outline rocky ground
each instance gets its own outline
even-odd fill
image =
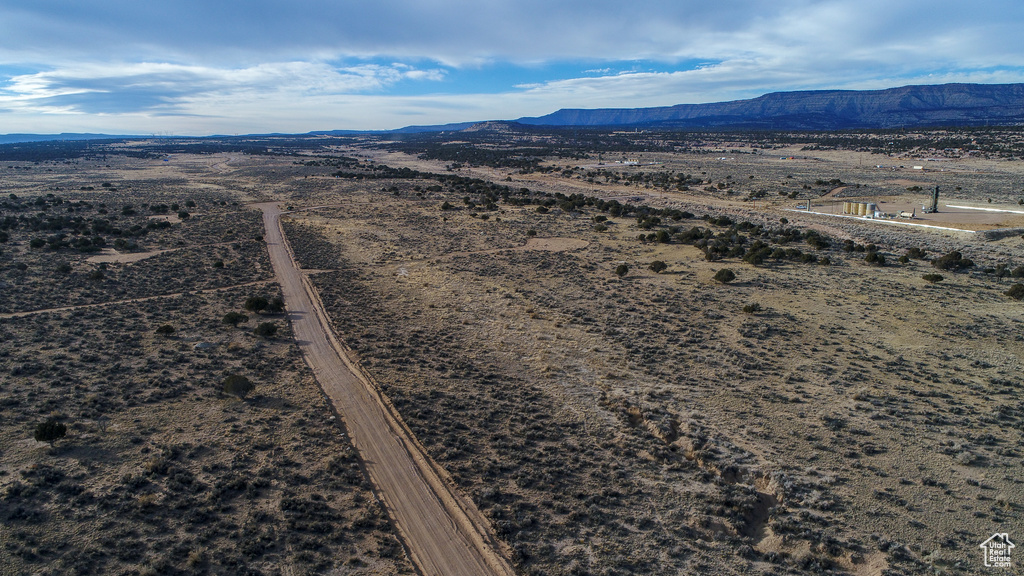
[[[634,219],[609,219],[609,231],[595,232],[592,211],[540,216],[531,208],[499,208],[486,221],[465,210],[441,212],[437,201],[403,194],[349,191],[336,197],[340,207],[296,213],[287,231],[306,268],[342,270],[313,275],[342,337],[357,350],[434,457],[454,475],[513,547],[524,572],[538,574],[719,572],[970,573],[977,560],[974,547],[992,532],[1012,524],[1021,499],[1017,379],[1021,306],[1003,294],[1014,281],[979,272],[950,274],[933,286],[920,277],[937,270],[924,259],[896,262],[908,248],[922,244],[944,250],[946,239],[849,227],[849,236],[883,242],[887,266],[870,266],[862,252],[843,250],[837,237],[829,249],[798,248],[831,259],[831,265],[779,261],[755,267],[728,258],[710,263],[694,245],[639,243]],[[583,240],[587,246],[568,251],[510,250],[527,244],[530,229],[539,236]],[[993,244],[958,244],[973,255],[1019,252],[1020,238]],[[722,268],[734,269],[738,279],[724,286],[711,278]],[[678,224],[722,232],[729,228],[691,219]],[[669,265],[660,275],[646,269],[656,259]],[[622,262],[631,270],[621,279],[613,271]]]
[[[871,172],[861,157],[816,151],[819,157],[793,160],[746,155],[732,164],[706,155],[651,158],[705,182],[687,191],[589,181],[585,169],[539,175],[472,167],[451,174],[490,180],[473,186],[422,178],[334,178],[332,165],[304,165],[293,158],[226,155],[118,164],[4,171],[4,185],[24,203],[52,193],[66,204],[44,199],[45,209],[3,207],[3,217],[68,214],[88,220],[90,233],[111,246],[117,237],[90,227],[114,214],[122,228],[147,227],[153,204],[196,202],[185,220],[135,237],[138,251],[171,250],[134,262],[90,263],[96,252],[48,245],[52,233],[21,224],[0,247],[3,313],[149,297],[145,301],[4,318],[0,326],[2,550],[4,572],[412,573],[348,443],[290,342],[283,317],[245,311],[247,297],[276,294],[249,201],[278,198],[293,209],[284,231],[319,291],[341,338],[352,347],[425,447],[490,519],[523,574],[971,574],[980,571],[979,544],[995,532],[1014,532],[1024,499],[1021,477],[1021,303],[1006,295],[1024,258],[1020,236],[989,242],[965,236],[914,232],[781,212],[792,201],[822,193],[818,180],[875,186],[907,176]],[[971,201],[1016,204],[1014,162],[990,163],[922,177]],[[679,210],[655,222],[603,211],[595,205],[537,207],[547,191]],[[52,448],[31,438],[35,425],[51,417],[70,423],[67,436]],[[221,393],[223,378],[237,372],[257,383],[245,401]],[[446,172],[434,162],[365,150],[358,153],[423,170]],[[931,262],[956,249],[976,264],[961,270],[939,270]],[[761,189],[780,201],[755,205],[744,197]],[[279,327],[273,339],[252,334],[265,320]],[[525,205],[487,194],[507,185]],[[250,317],[235,328],[220,320],[234,310]],[[768,251],[756,264],[744,257],[759,241]],[[736,273],[728,284],[714,280],[723,268]],[[901,192],[915,182],[883,184]]]
[[[413,574],[412,567],[369,483],[340,421],[331,413],[292,341],[288,324],[282,314],[260,314],[244,309],[248,298],[280,296],[270,277],[266,249],[253,237],[260,234],[258,214],[200,199],[194,217],[137,238],[146,247],[172,250],[140,261],[100,265],[88,260],[98,253],[66,247],[30,247],[31,240],[44,235],[24,224],[8,230],[0,272],[4,313],[53,307],[72,308],[0,318],[0,574],[317,574],[339,570],[347,574]],[[50,420],[66,425],[66,435],[50,444],[33,438],[38,426]],[[256,386],[243,400],[222,391],[228,376],[243,376]],[[71,214],[97,220],[99,204],[116,205],[97,191]],[[60,205],[48,204],[44,216],[67,214],[71,199]],[[139,190],[134,202],[156,203],[165,197]],[[276,327],[276,335],[258,336],[253,330],[263,324]],[[2,216],[15,218],[39,212],[7,209]],[[246,318],[230,325],[222,320],[230,312]],[[120,215],[122,226],[138,217]]]

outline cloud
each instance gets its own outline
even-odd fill
[[[605,0],[558,2],[534,0],[506,1],[400,0],[346,4],[331,0],[297,0],[289,3],[266,0],[178,0],[160,3],[119,0],[38,0],[32,3],[4,0],[0,4],[0,31],[5,39],[0,55],[24,61],[37,54],[69,60],[132,54],[147,60],[206,63],[275,60],[310,57],[394,55],[403,59],[423,58],[458,66],[498,60],[524,62],[577,57],[612,58],[658,56],[679,42],[678,33],[706,26],[717,29],[743,25],[745,1],[714,8],[695,2],[651,1],[633,5]]]
[[[158,3],[129,0],[0,0],[0,107],[8,130],[75,122],[84,129],[146,125],[152,130],[185,132],[299,131],[332,128],[394,128],[410,123],[424,124],[540,115],[565,107],[638,107],[739,99],[779,90],[831,88],[880,88],[906,84],[954,81],[1024,82],[1024,46],[1017,39],[1024,17],[1024,3],[974,3],[914,0],[733,0],[725,4],[691,0],[650,0],[630,3],[608,0],[389,0],[346,4],[335,0],[180,0]]]
[[[908,0],[896,3],[877,0],[733,0],[724,4],[692,0],[655,0],[627,3],[620,0],[526,0],[510,1],[402,0],[356,3],[327,0],[220,0],[178,0],[160,3],[123,0],[0,0],[0,33],[4,38],[0,62],[32,62],[34,57],[70,61],[132,55],[141,60],[226,66],[274,61],[390,56],[400,60],[423,59],[459,68],[501,61],[521,64],[583,58],[613,61],[644,59],[667,61],[695,58],[721,59],[813,49],[833,53],[864,51],[895,56],[930,52],[958,60],[996,51],[1006,65],[1024,49],[1015,39],[1024,10],[1023,4]]]
[[[289,62],[265,64],[236,69],[189,66],[164,63],[95,64],[15,76],[0,91],[0,106],[49,113],[70,113],[97,114],[149,112],[167,114],[178,112],[188,113],[189,103],[199,98],[215,96],[222,101],[253,94],[279,95],[296,98],[324,95],[350,94],[377,91],[404,80],[421,81],[441,80],[444,76],[443,71],[418,69],[402,64],[383,66],[371,64],[338,68],[322,63]]]

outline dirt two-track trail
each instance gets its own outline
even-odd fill
[[[263,211],[267,244],[272,264],[283,293],[293,332],[305,359],[323,390],[345,422],[352,441],[364,461],[371,480],[384,503],[408,549],[413,563],[426,576],[511,576],[516,574],[498,549],[498,544],[488,532],[486,520],[469,500],[455,492],[441,477],[436,466],[426,455],[390,405],[334,335],[315,290],[299,269],[285,242],[280,222],[280,208],[275,202],[256,205]]]

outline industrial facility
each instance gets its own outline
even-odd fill
[[[842,214],[847,215],[860,216],[870,218],[874,218],[879,217],[876,203],[872,202],[852,202],[844,201]]]

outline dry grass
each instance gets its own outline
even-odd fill
[[[339,421],[332,415],[292,340],[286,317],[249,315],[249,321],[232,328],[220,320],[256,293],[269,297],[280,295],[274,283],[210,290],[267,278],[270,270],[265,249],[251,237],[259,220],[246,212],[221,219],[194,217],[166,231],[176,248],[143,261],[109,264],[102,279],[76,279],[83,270],[99,269],[86,261],[89,253],[28,249],[24,232],[16,230],[3,251],[31,265],[25,272],[6,268],[0,274],[18,290],[4,290],[8,311],[81,304],[83,308],[6,318],[0,324],[0,537],[0,574],[106,573],[316,574],[338,569],[353,574],[412,574],[412,568],[369,484]],[[69,424],[68,435],[52,448],[31,438],[36,423],[55,417]],[[243,374],[257,385],[245,402],[220,391],[227,374]],[[247,237],[226,245],[204,246],[211,236],[224,236],[228,223]],[[277,336],[266,340],[252,333],[260,321],[277,324]],[[72,271],[57,279],[50,270],[59,262],[71,263]],[[90,305],[161,294],[170,296],[96,307]],[[165,323],[175,329],[170,338],[154,332]],[[160,246],[156,233],[147,239]]]
[[[404,573],[410,570],[352,456],[290,343],[286,326],[271,343],[219,321],[257,288],[207,289],[269,278],[265,254],[252,238],[257,216],[232,202],[278,197],[296,208],[284,228],[301,263],[310,273],[342,339],[353,347],[428,450],[491,520],[524,574],[872,574],[976,573],[980,562],[977,545],[996,530],[1012,532],[1024,501],[1021,483],[1020,306],[1004,295],[1012,281],[981,269],[1023,263],[1020,237],[991,242],[816,220],[741,200],[753,190],[813,196],[816,180],[837,178],[892,195],[905,189],[907,174],[873,171],[870,156],[831,151],[784,162],[797,148],[721,161],[707,155],[648,155],[661,169],[683,171],[728,187],[667,193],[636,186],[587,181],[586,173],[523,175],[484,167],[461,171],[509,186],[648,201],[777,228],[779,218],[832,235],[832,248],[786,245],[833,261],[829,267],[782,260],[755,267],[732,258],[711,262],[693,245],[640,243],[634,217],[612,218],[597,232],[592,208],[567,213],[501,204],[496,211],[464,209],[462,191],[427,189],[434,181],[361,181],[330,178],[332,167],[297,166],[292,158],[176,157],[171,166],[131,160],[120,177],[164,203],[196,195],[199,215],[148,239],[145,249],[176,249],[138,262],[110,265],[110,282],[57,284],[48,267],[67,260],[76,274],[91,270],[82,255],[30,251],[25,235],[0,248],[28,270],[3,267],[0,280],[20,289],[3,304],[10,310],[184,291],[184,295],[141,303],[5,320],[0,328],[4,387],[0,489],[6,513],[0,562],[18,571],[206,571],[217,572],[352,569],[354,573]],[[912,175],[975,204],[990,196],[1008,205],[1020,168],[1016,162],[979,161],[963,170]],[[920,277],[935,270],[925,261],[896,262],[908,248],[920,246],[933,257],[957,248],[980,265],[932,285]],[[69,417],[73,432],[53,452],[30,439],[32,424],[55,411]],[[4,185],[21,196],[44,192],[71,174],[5,173]],[[231,370],[257,381],[256,395],[245,403],[217,394],[217,382]],[[841,239],[877,244],[889,264],[870,267],[861,253],[842,251]],[[82,167],[71,188],[116,177],[99,166]],[[436,163],[390,154],[388,163],[442,171]],[[728,286],[712,279],[725,266],[738,274]],[[672,225],[728,231],[695,218]],[[165,322],[179,329],[171,340],[152,333]],[[209,351],[192,350],[198,340],[220,343]],[[660,275],[647,269],[657,259],[669,265]],[[613,272],[622,263],[631,270],[621,279]]]
[[[861,254],[829,249],[834,266],[787,263],[755,267],[732,261],[738,280],[725,287],[711,278],[724,262],[709,262],[692,246],[640,244],[630,219],[613,219],[612,232],[595,233],[587,216],[540,216],[528,209],[503,209],[498,222],[438,211],[435,203],[400,201],[381,193],[376,203],[360,197],[361,209],[320,210],[301,227],[302,245],[320,256],[331,253],[345,272],[314,275],[339,332],[360,354],[425,445],[491,518],[527,573],[672,573],[677,570],[747,573],[778,570],[924,573],[940,556],[945,570],[975,562],[973,546],[996,524],[1009,522],[1014,514],[984,498],[988,492],[1023,495],[1014,470],[1019,470],[1016,375],[1022,344],[1002,338],[1021,330],[1020,312],[1008,306],[1005,282],[959,273],[947,284],[932,287],[919,278],[927,263],[870,267]],[[559,253],[500,248],[527,244],[526,228],[579,240],[578,249]],[[450,256],[448,245],[464,236],[478,242],[476,252]],[[668,263],[668,272],[655,275],[646,268],[655,259]],[[621,281],[612,272],[621,261],[632,271]],[[753,300],[762,307],[753,317],[741,311]],[[995,418],[987,408],[993,401],[1003,407]],[[382,225],[402,231],[382,234]]]

